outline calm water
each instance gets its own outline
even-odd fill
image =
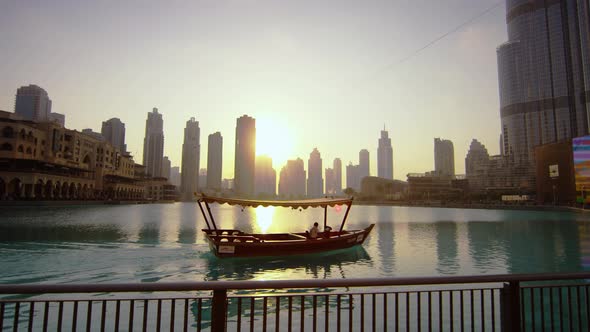
[[[197,205],[188,203],[150,205],[2,208],[0,214],[0,283],[24,283],[37,282],[56,283],[137,282],[207,280],[249,280],[456,275],[538,272],[558,272],[590,270],[590,215],[575,213],[367,206],[353,206],[347,224],[349,229],[360,228],[372,223],[377,224],[363,247],[326,254],[309,255],[304,257],[241,259],[217,259],[211,254],[201,231],[205,225]],[[255,209],[213,205],[212,210],[219,226],[226,228],[234,227],[255,232],[301,231],[309,228],[313,222],[323,220],[323,209],[294,210],[279,208],[261,208]],[[331,208],[327,218],[333,227],[338,225],[345,211]]]

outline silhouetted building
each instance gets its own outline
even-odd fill
[[[382,178],[380,177],[366,177],[362,179],[361,190],[362,195],[365,199],[384,200],[397,200],[402,198],[407,190],[408,184],[403,181]]]
[[[222,163],[223,139],[219,131],[208,136],[208,147],[207,170],[207,189],[220,190],[222,187]]]
[[[289,198],[304,197],[306,193],[306,173],[304,167],[304,163],[302,159],[298,158],[295,160],[288,160],[286,165],[281,170],[279,184],[279,196]]]
[[[183,200],[194,200],[194,193],[199,190],[200,151],[200,130],[198,121],[196,121],[194,117],[191,117],[189,121],[186,122],[186,126],[184,130],[184,142],[182,148],[181,180],[181,195]]]
[[[255,119],[246,115],[244,115],[237,119],[235,148],[234,189],[238,195],[249,196],[254,195],[255,174],[256,132]]]
[[[207,177],[208,171],[206,168],[201,168],[199,171],[199,191],[203,192],[206,188]]]
[[[86,128],[81,130],[81,132],[89,136],[91,136],[98,140],[103,141],[105,141],[105,138],[100,133],[96,132],[95,132],[90,128]]]
[[[453,143],[449,140],[434,138],[434,149],[435,169],[435,173],[439,175],[448,176],[455,176],[454,154],[454,150]]]
[[[469,183],[470,191],[480,191],[484,189],[486,181],[489,162],[490,157],[485,146],[475,139],[473,139],[470,145],[470,148],[465,159],[465,163],[466,177]]]
[[[44,89],[36,85],[29,85],[18,88],[17,91],[15,103],[15,113],[25,120],[29,120],[39,122],[45,122],[50,120],[49,116],[50,116],[52,105],[52,101],[49,99],[48,94]]]
[[[308,168],[307,191],[307,197],[319,197],[323,196],[323,189],[324,185],[322,175],[322,161],[321,156],[317,148],[313,148],[315,149],[310,153],[310,157],[308,161]]]
[[[359,189],[360,187],[360,182],[364,177],[369,176],[370,176],[370,162],[369,151],[365,149],[361,149],[359,153],[359,168],[358,172],[359,180]]]
[[[361,180],[360,175],[359,165],[353,165],[352,163],[348,163],[350,164],[346,167],[346,188],[350,188],[358,192],[360,191]]]
[[[255,189],[256,196],[273,197],[276,195],[276,172],[272,165],[272,159],[267,156],[257,156],[256,161]]]
[[[333,162],[333,168],[327,168],[325,171],[325,176],[326,186],[325,193],[328,195],[340,195],[342,192],[342,166],[340,158],[335,158]]]
[[[165,178],[168,180],[170,180],[171,165],[171,162],[167,156],[165,156],[163,157],[162,166],[162,172],[161,177]]]
[[[179,188],[180,188],[181,183],[180,168],[181,167],[175,166],[173,167],[171,167],[170,174],[170,180],[169,182]]]
[[[508,41],[498,47],[497,51],[502,133],[502,154],[510,156],[509,163],[526,170],[520,182],[529,184],[534,189],[535,161],[534,147],[588,134],[588,114],[590,108],[590,28],[589,4],[587,0],[562,0],[558,1],[506,1],[508,36]]]
[[[388,132],[384,130],[381,131],[381,136],[378,142],[378,177],[386,179],[393,179],[393,158],[391,140],[388,136]]]
[[[120,118],[112,118],[108,120],[103,122],[102,121],[102,125],[101,132],[102,136],[115,147],[119,149],[121,152],[126,153],[127,149],[125,142],[125,124],[121,122]]]
[[[143,163],[146,167],[147,176],[158,177],[162,174],[162,166],[164,142],[163,123],[162,115],[159,113],[157,108],[153,108],[153,112],[149,113],[146,121],[146,125],[144,142],[143,153]]]
[[[65,127],[65,115],[63,114],[53,112],[49,114],[48,121],[51,122],[56,123],[63,127]]]

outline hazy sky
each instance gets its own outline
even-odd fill
[[[500,131],[496,47],[506,40],[505,10],[504,3],[476,21],[405,61],[399,62],[438,37],[498,2],[491,0],[275,1],[254,0],[158,1],[0,0],[0,110],[13,111],[16,89],[21,85],[36,84],[47,90],[53,102],[53,111],[66,114],[66,127],[79,130],[89,128],[99,132],[102,121],[118,116],[126,125],[126,142],[136,161],[141,162],[146,117],[153,107],[158,107],[164,118],[165,152],[175,165],[180,165],[183,130],[189,117],[196,117],[201,129],[201,167],[206,167],[207,135],[220,130],[224,140],[224,177],[233,177],[234,145],[236,118],[246,113],[256,118],[261,148],[275,158],[274,167],[279,171],[285,159],[299,157],[306,161],[314,147],[319,148],[325,167],[331,167],[334,157],[340,157],[345,165],[358,162],[358,150],[365,148],[371,152],[371,174],[376,176],[377,142],[384,124],[392,139],[395,178],[405,180],[407,173],[433,170],[433,137],[442,137],[454,141],[456,173],[464,173],[464,159],[472,138],[480,139],[491,154],[498,154]]]

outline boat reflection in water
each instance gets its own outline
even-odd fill
[[[204,280],[281,280],[314,278],[318,279],[339,278],[346,278],[346,270],[360,264],[370,268],[372,262],[370,256],[361,245],[349,248],[320,253],[300,255],[269,257],[254,257],[250,258],[240,257],[220,259],[210,252],[203,253],[201,257],[207,262],[208,271]]]

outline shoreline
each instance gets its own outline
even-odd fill
[[[590,206],[586,209],[569,206],[537,205],[519,205],[474,203],[470,204],[460,203],[448,203],[444,204],[434,203],[420,203],[410,204],[407,202],[383,201],[369,201],[355,200],[353,205],[372,206],[389,206],[412,207],[439,208],[470,209],[502,210],[544,211],[585,213],[590,212]],[[177,203],[174,201],[131,201],[85,200],[64,200],[42,201],[16,201],[0,201],[0,207],[53,207],[76,206],[124,205],[157,204],[168,204]]]

